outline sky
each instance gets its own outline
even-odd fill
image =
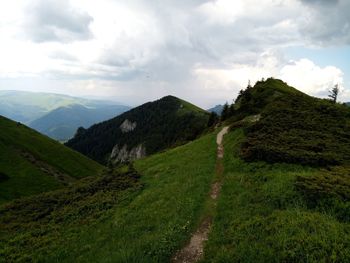
[[[249,80],[253,83],[260,79],[270,77],[279,78],[308,94],[326,98],[329,90],[337,83],[341,90],[339,101],[350,101],[350,0],[142,0],[15,0],[2,0],[0,6],[0,90],[22,90],[59,93],[77,96],[115,100],[128,105],[137,105],[169,94],[174,95],[206,108],[235,99],[240,90],[246,87]]]

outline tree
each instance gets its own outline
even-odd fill
[[[248,84],[247,89],[253,88],[252,87],[251,82],[252,81],[248,80]]]
[[[228,118],[229,116],[229,107],[227,102],[226,102],[223,107],[221,115],[221,120],[224,120]]]
[[[330,97],[334,104],[335,103],[336,103],[339,91],[339,87],[337,83],[329,92],[331,93],[327,96]]]
[[[217,124],[218,120],[218,116],[215,112],[211,112],[209,118],[207,126],[210,127],[215,126],[213,125]]]

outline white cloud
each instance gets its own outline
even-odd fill
[[[189,99],[205,107],[233,98],[241,88],[246,86],[249,79],[253,82],[264,77],[280,77],[294,85],[313,95],[324,95],[326,87],[337,81],[342,84],[343,73],[336,66],[320,67],[307,60],[299,60],[289,63],[284,59],[285,47],[296,46],[307,47],[311,45],[334,45],[347,43],[348,14],[349,6],[346,0],[335,1],[330,5],[327,1],[317,0],[239,0],[235,1],[223,0],[195,0],[159,1],[133,0],[128,1],[112,0],[66,0],[62,1],[44,0],[0,1],[0,83],[6,83],[6,87],[0,85],[0,89],[18,88],[21,84],[36,89],[81,95],[120,96],[137,101],[153,99],[168,93]],[[327,14],[328,7],[330,17],[319,19]],[[30,9],[35,12],[27,13]]]
[[[211,23],[228,24],[233,23],[237,18],[243,14],[244,14],[244,1],[240,0],[236,1],[224,0],[218,0],[211,2],[207,2],[203,4],[198,8],[199,12],[200,12],[209,18],[209,22]]]
[[[275,54],[269,53],[264,53],[259,58],[255,65],[245,65],[237,64],[223,69],[198,67],[194,69],[194,74],[204,90],[208,90],[215,91],[217,98],[223,101],[227,98],[233,98],[237,95],[239,90],[245,88],[250,80],[252,84],[263,78],[274,77],[279,78],[298,89],[312,96],[327,97],[329,91],[335,84],[339,84],[342,92],[340,97],[344,100],[349,99],[349,92],[343,88],[343,73],[340,69],[333,66],[329,66],[321,68],[308,59],[301,59],[297,61],[286,62]]]
[[[292,61],[287,65],[282,68],[280,73],[280,77],[290,85],[294,86],[306,93],[311,95],[318,96],[326,97],[329,91],[335,84],[339,84],[343,91],[343,73],[340,69],[333,66],[327,66],[322,68],[316,65],[311,61],[307,59],[302,59],[298,61]]]

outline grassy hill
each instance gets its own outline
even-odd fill
[[[205,248],[205,256],[203,262],[350,262],[350,226],[349,199],[333,199],[331,194],[325,199],[319,196],[317,206],[310,204],[309,199],[314,193],[310,191],[304,191],[298,186],[299,178],[306,178],[313,181],[326,172],[317,168],[294,164],[276,163],[270,164],[263,161],[246,162],[240,158],[241,146],[245,139],[244,129],[236,128],[225,136],[224,143],[225,147],[223,185],[212,230]],[[336,189],[338,184],[335,177],[333,181],[326,181],[327,186]],[[315,184],[313,190],[322,193],[322,188]],[[341,189],[350,189],[349,184],[344,184]]]
[[[346,106],[311,97],[296,90],[280,80],[270,79],[260,82],[242,92],[236,101],[235,110],[228,122],[231,126],[231,132],[225,137],[224,182],[212,233],[206,246],[205,262],[350,262],[350,256],[350,158],[350,139],[349,135],[350,111]]]
[[[112,155],[112,162],[131,160],[160,151],[173,146],[179,145],[194,139],[203,132],[207,125],[209,117],[209,113],[189,103],[172,96],[168,96],[156,101],[146,103],[110,120],[94,125],[88,129],[80,128],[74,138],[68,141],[66,145],[88,156],[93,159],[102,163],[107,163]],[[125,125],[126,130],[122,129]]]
[[[97,105],[93,107],[87,107],[80,104],[73,104],[64,107],[60,107],[51,111],[45,115],[29,123],[29,126],[43,134],[60,141],[66,141],[74,136],[76,130],[80,127],[87,128],[96,123],[107,120],[120,114],[130,109],[130,107],[118,105]]]
[[[238,100],[237,108],[233,118],[241,117],[250,114],[260,114],[260,121],[245,130],[246,139],[242,148],[241,156],[246,160],[263,160],[269,162],[284,162],[318,166],[336,165],[350,163],[350,139],[349,135],[350,125],[350,109],[342,104],[334,104],[329,100],[314,98],[300,92],[279,80],[269,79],[266,81],[257,83],[254,88],[247,89]]]
[[[184,145],[135,161],[132,165],[111,169],[98,177],[88,177],[75,181],[68,187],[0,205],[0,262],[22,261],[63,262],[169,262],[176,251],[184,245],[209,213],[213,218],[208,240],[205,244],[202,262],[350,262],[350,162],[348,158],[349,140],[349,108],[305,95],[280,80],[269,79],[260,82],[241,93],[235,104],[234,110],[224,124],[230,126],[230,132],[224,136],[224,152],[223,167],[217,162],[216,131],[205,135]],[[216,204],[208,202],[211,186],[216,179],[219,169],[222,174],[222,189]],[[180,104],[174,114],[183,116],[187,106]]]
[[[102,166],[80,154],[56,142],[21,124],[0,116],[0,203],[14,199],[55,189],[63,186],[69,184],[79,178],[98,174],[102,168]]]
[[[74,183],[71,187],[54,191],[0,206],[0,230],[0,262],[23,261],[62,262],[167,262],[173,253],[187,240],[199,221],[209,189],[215,173],[216,151],[215,134],[209,134],[193,142],[137,161],[134,165],[135,169],[124,167],[117,171],[111,171],[107,174],[97,178],[86,178]]]

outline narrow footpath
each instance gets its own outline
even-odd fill
[[[210,231],[212,223],[212,216],[208,215],[202,221],[197,230],[193,233],[189,242],[180,250],[175,254],[171,261],[171,262],[176,263],[191,263],[199,261],[202,258],[204,249],[204,242],[208,239],[208,235]],[[215,179],[211,186],[210,196],[210,200],[216,208],[216,201],[220,193],[222,183],[223,165],[222,161],[224,154],[223,139],[224,135],[228,132],[229,127],[225,126],[217,135],[216,141],[217,143],[217,158]]]

